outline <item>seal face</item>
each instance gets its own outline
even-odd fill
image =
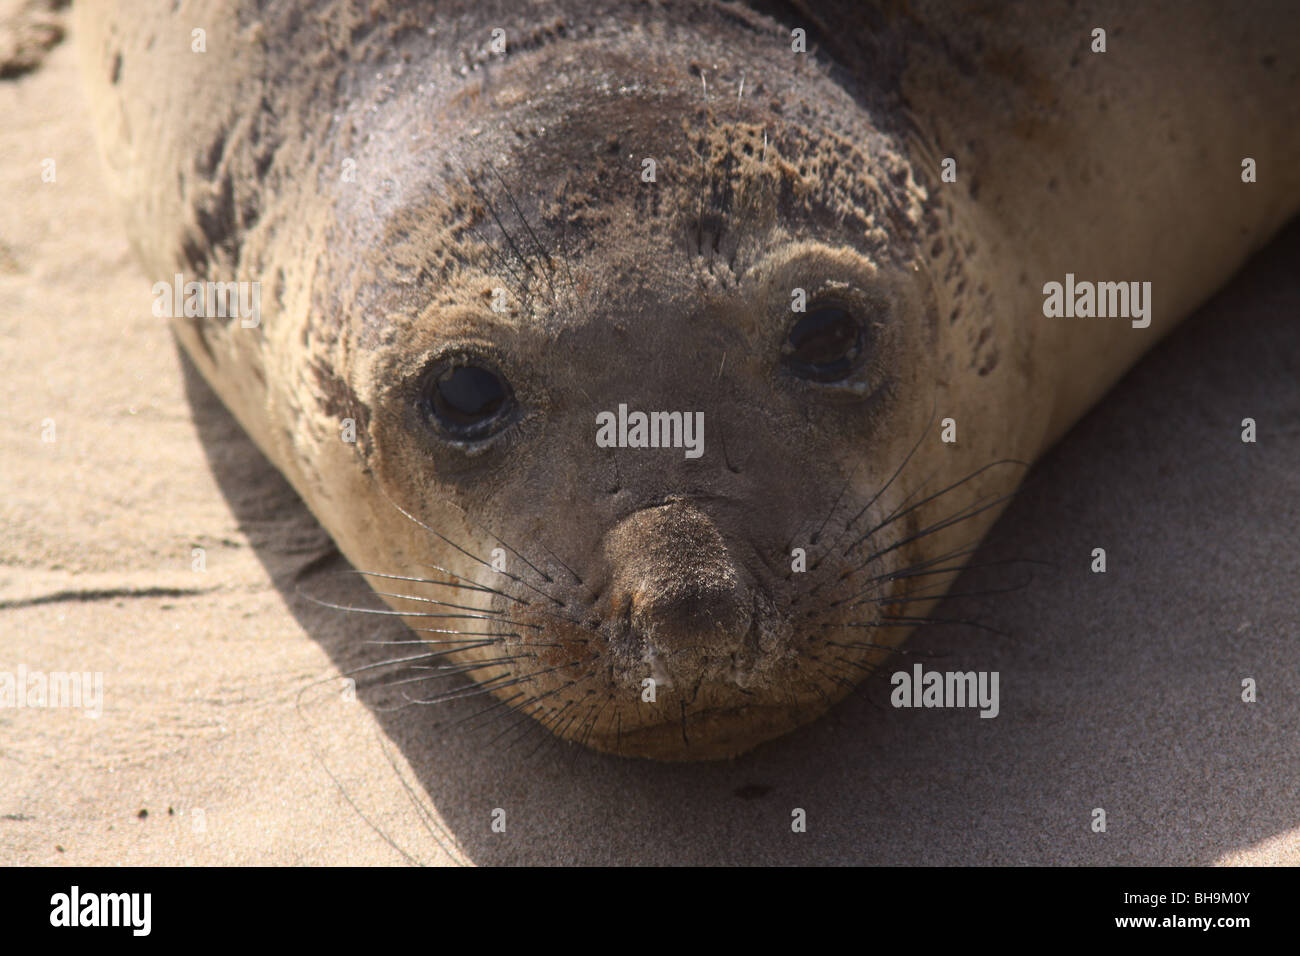
[[[374,393],[369,464],[382,494],[410,514],[400,552],[408,564],[393,570],[389,550],[360,565],[404,575],[410,601],[460,603],[476,644],[455,657],[484,662],[474,677],[557,732],[596,747],[628,754],[701,757],[731,754],[819,714],[906,631],[880,625],[896,586],[891,575],[920,561],[918,548],[900,542],[922,530],[890,478],[925,428],[924,408],[898,397],[932,366],[938,306],[919,243],[925,192],[905,172],[879,182],[847,171],[869,169],[898,148],[866,123],[835,141],[823,135],[834,87],[782,101],[782,110],[809,115],[808,125],[772,122],[770,101],[706,102],[699,78],[687,76],[654,97],[591,95],[573,109],[574,90],[527,101],[528,115],[547,117],[545,133],[458,151],[456,169],[406,207],[402,220],[433,223],[457,269],[438,283],[448,303],[427,306],[394,336],[365,346]],[[391,324],[390,284],[371,290]],[[380,245],[404,258],[403,240],[389,234]],[[516,74],[506,65],[495,82],[508,89]],[[422,230],[412,260],[425,255],[430,240]],[[439,578],[415,567],[422,561],[452,574]],[[642,158],[654,160],[655,179],[642,178]],[[873,157],[853,143],[876,143]]]
[[[1139,258],[1162,289],[1181,276],[1180,308],[1232,266],[1178,259],[1193,247],[1080,229],[1078,210],[1118,220],[1131,205],[1128,193],[1069,193],[1049,177],[1075,155],[1111,157],[1108,126],[1081,147],[1066,120],[1095,106],[1096,84],[1049,81],[1028,57],[1005,51],[1006,24],[966,23],[978,43],[924,11],[899,17],[868,4],[789,12],[702,2],[663,8],[617,2],[508,12],[451,2],[430,22],[415,3],[262,5],[212,1],[206,19],[160,12],[131,21],[102,10],[82,12],[104,140],[140,254],[155,276],[256,280],[266,287],[260,324],[178,318],[176,334],[220,395],[378,592],[429,643],[422,667],[463,675],[560,736],[615,753],[681,760],[734,755],[820,715],[924,621],[1032,459],[1152,342],[1043,324],[1038,277],[1106,275]],[[872,53],[861,68],[794,48],[790,23],[806,23],[832,52],[851,48],[837,21]],[[1259,238],[1281,223],[1300,191],[1288,180],[1243,212]],[[200,19],[242,68],[212,73],[179,42]],[[981,171],[952,186],[939,176],[942,142],[961,144]],[[1205,92],[1206,131],[1231,132],[1226,116],[1264,126],[1256,107],[1229,109]],[[1143,201],[1180,209],[1186,184],[1152,178],[1133,187]],[[1280,113],[1262,147],[1283,155],[1296,138]],[[1277,82],[1249,103],[1296,112]],[[1044,59],[1069,62],[1068,47],[1043,30]],[[981,87],[979,55],[1002,86]],[[1004,135],[1001,153],[982,138],[988,128]]]

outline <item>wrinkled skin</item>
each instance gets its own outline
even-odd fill
[[[1248,48],[1281,33],[1225,34],[1222,62],[1187,61],[1212,13],[1124,20],[1130,45],[1158,33],[1161,54],[1090,62],[1085,39],[1094,19],[1047,10],[1035,24],[988,12],[932,15],[927,5],[763,5],[763,13],[725,4],[438,4],[272,3],[212,2],[116,15],[99,6],[82,10],[81,31],[105,152],[150,281],[172,277],[260,280],[263,321],[253,330],[223,319],[176,319],[177,334],[205,376],[359,569],[431,644],[432,666],[455,666],[562,737],[621,754],[688,760],[734,755],[818,716],[881,663],[929,611],[1032,460],[1297,208],[1295,56],[1262,68]],[[784,364],[794,288],[848,309],[863,328],[863,361],[843,383],[802,380]],[[509,422],[488,439],[466,443],[442,431],[425,403],[435,372],[451,361],[488,366],[510,384]],[[1154,281],[1157,318],[1150,329],[1045,320],[1040,287],[1070,271],[1087,278]],[[679,448],[598,448],[595,416],[619,408],[704,413],[704,455],[689,460]],[[1237,174],[1242,154],[1271,169],[1269,182],[1244,190]],[[809,29],[814,54],[790,52],[791,26]],[[958,183],[940,182],[939,158],[958,156]],[[205,27],[208,53],[190,52],[193,27]],[[507,53],[489,51],[492,29],[505,30]],[[958,441],[941,441],[941,420],[952,418]],[[642,181],[643,159],[655,159],[655,182]]]

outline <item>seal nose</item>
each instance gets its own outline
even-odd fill
[[[668,668],[669,674],[678,680],[699,679],[712,663],[725,664],[742,645],[753,620],[753,592],[748,576],[733,560],[723,537],[707,514],[687,502],[674,502],[636,512],[619,523],[606,537],[605,551],[613,570],[611,601],[615,612],[625,613],[635,635],[645,642],[647,655]]]
[[[738,647],[750,624],[745,591],[731,568],[714,568],[683,581],[675,577],[667,581],[642,581],[630,595],[630,622],[635,632],[648,639],[657,650],[672,653],[696,650],[707,656],[726,654]]]

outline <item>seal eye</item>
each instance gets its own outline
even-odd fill
[[[503,377],[494,371],[474,365],[449,366],[434,378],[426,397],[428,409],[442,430],[455,440],[474,441],[488,437],[503,420],[512,400],[512,393],[509,385]]]
[[[801,378],[824,383],[837,382],[847,377],[853,370],[862,351],[863,330],[861,324],[846,310],[840,306],[829,305],[816,308],[799,321],[790,332],[782,352],[782,362],[790,372]]]

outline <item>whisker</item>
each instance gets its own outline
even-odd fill
[[[541,244],[516,201],[510,189],[493,164],[487,161],[487,166],[497,178],[501,185],[508,201],[523,225],[539,252],[539,262],[548,265],[552,270],[551,256]],[[558,295],[552,282],[548,271],[542,271],[542,276],[550,289],[553,300],[558,302]]]
[[[813,666],[826,678],[832,682],[851,690],[855,689],[856,685],[827,667],[819,658],[811,657],[809,659]]]
[[[471,611],[483,615],[501,615],[505,611],[489,608],[461,605],[421,596],[396,592],[387,592],[375,590],[375,593],[379,595],[414,601],[458,610]]]
[[[417,566],[428,568],[459,579],[459,581],[446,581],[402,575],[388,574],[370,571],[359,571],[355,572],[363,575],[426,584],[491,593],[529,606],[529,601],[524,599],[485,585],[474,583],[464,583],[464,576],[437,565],[421,564]]]
[[[572,703],[571,701],[558,708],[550,708],[546,710],[545,714],[539,717],[536,711],[532,714],[532,720],[523,726],[523,731],[505,744],[504,749],[508,751],[533,735],[540,733],[541,743],[545,743],[548,737],[552,737],[549,726],[549,722],[562,715]],[[534,751],[526,757],[530,757],[537,751],[534,747]]]
[[[536,674],[522,676],[507,680],[511,675],[507,672],[497,677],[479,681],[469,687],[456,691],[450,691],[445,694],[430,699],[410,702],[425,705],[434,705],[448,702],[454,700],[495,692],[506,687],[514,686],[532,679]]]
[[[927,595],[925,591],[946,586],[943,581],[900,596],[863,599],[850,606],[904,604],[920,601],[952,598],[979,597],[1000,594],[1014,593],[1022,590],[1030,584],[1031,580],[1007,588],[991,588],[960,592],[943,592]]]
[[[557,686],[546,692],[530,697],[522,692],[509,698],[510,702],[522,697],[526,698],[522,703],[508,707],[506,711],[493,717],[492,720],[496,720],[510,713],[521,713],[525,707],[533,706],[539,701],[573,686],[573,681]],[[476,713],[475,718],[494,709],[507,701],[498,701],[498,702]],[[534,711],[525,713],[524,718],[531,719]],[[517,724],[510,724],[502,733],[507,731]],[[500,735],[499,734],[488,743],[494,742]]]
[[[564,738],[564,734],[578,716],[577,712],[573,714],[563,726],[559,726],[559,720],[569,708],[574,707],[587,698],[583,697],[579,699],[572,699],[556,712],[539,722],[543,728],[549,730],[550,734],[542,737],[537,746],[525,756],[525,760],[532,760],[542,748],[555,746]],[[515,746],[513,742],[510,746]]]
[[[926,571],[919,570],[942,561],[965,554],[974,554],[977,548],[959,549],[944,555],[916,563],[895,571],[886,571],[854,583],[861,586],[860,590],[832,600],[825,601],[821,609],[815,609],[805,616],[811,617],[830,609],[838,607],[870,592],[880,590],[874,585],[883,585],[898,579],[905,579],[933,574],[957,575],[966,567],[959,565],[951,568]],[[854,576],[854,571],[846,572],[845,579]]]
[[[562,567],[571,575],[579,586],[584,586],[584,581],[573,569],[556,555],[553,550],[544,544],[540,546]]]
[[[393,666],[436,658],[446,652],[430,652],[429,654],[425,654],[402,658],[394,658],[383,661],[366,664],[341,672],[341,676],[347,677],[384,667]]]
[[[448,614],[429,612],[393,612],[403,616],[412,617],[434,617],[485,620],[541,630],[543,625],[517,621],[505,617],[493,618],[485,615],[499,615],[504,612],[488,609],[464,608],[464,610],[471,610],[479,612],[475,614]],[[457,608],[457,605],[447,605],[443,602],[417,596],[378,591],[378,595]],[[372,613],[383,613],[378,610]]]
[[[873,674],[879,667],[869,665],[846,655],[835,655],[830,659],[836,663],[846,664],[859,670],[866,674]]]
[[[386,688],[390,688],[456,677],[499,663],[507,663],[523,658],[499,658],[492,661],[477,662],[468,664],[424,668],[432,670],[440,670],[435,674],[423,674],[391,680],[381,685]]]
[[[500,640],[492,639],[479,641],[462,646],[450,647],[444,650],[434,651],[417,659],[435,659],[462,652],[504,643]],[[420,639],[408,642],[366,642],[372,644],[385,645],[408,644],[428,644],[435,643]],[[409,659],[393,659],[397,663],[404,663]],[[460,645],[464,642],[453,642]]]
[[[920,434],[899,465],[891,475],[851,519],[847,521],[826,550],[830,552],[835,552],[843,538],[894,483],[916,454],[934,422],[937,411],[937,394],[933,401],[930,417]],[[813,572],[812,587],[807,593],[814,594],[824,583],[821,572],[824,560],[820,554],[813,562],[810,570]],[[838,506],[838,500],[826,517],[829,519]],[[852,474],[845,487],[851,486]],[[919,487],[925,487],[923,482]]]
[[[1015,459],[1000,459],[979,468],[943,489],[924,498],[868,531],[843,552],[846,556],[872,535],[891,523],[918,509],[970,481],[992,468],[1005,464],[1015,464],[1028,468],[1028,463]],[[1003,496],[998,500],[1006,500],[1010,495]]]
[[[837,624],[824,624],[826,628],[840,627],[885,628],[941,625],[945,624],[970,626],[1006,637],[1011,637],[1009,633],[974,620],[957,618],[921,617],[890,617],[878,622],[844,622]]]
[[[444,644],[466,644],[466,641],[452,640],[441,640],[422,638],[416,638],[411,640],[369,641],[363,643],[378,646],[424,646]],[[503,642],[501,638],[509,635],[492,635],[492,640],[474,642],[473,646],[485,646]],[[464,647],[462,648],[452,648],[445,652],[436,653],[450,653],[458,649],[462,650],[471,648]]]
[[[563,602],[541,590],[518,576],[505,571],[499,571],[493,567],[491,563],[469,551],[413,515],[391,500],[387,499],[391,506],[417,525],[438,538],[471,560],[515,582],[524,586],[561,607],[565,606]],[[451,574],[456,577],[463,578],[463,576],[439,567],[427,565],[421,565],[427,567],[433,567],[443,573]]]
[[[494,716],[492,720],[498,719],[506,713],[514,712],[515,708],[512,703],[522,697],[527,699],[527,694],[520,692],[508,698],[499,699],[478,711],[452,721],[450,726],[462,726],[468,727],[472,726],[473,722],[484,715],[505,706],[505,711]]]
[[[321,606],[351,613],[366,614],[378,616],[394,616],[404,618],[426,618],[449,619],[487,620],[497,621],[478,614],[453,614],[437,612],[403,611],[388,609],[377,609],[338,605],[325,602],[317,602]],[[540,627],[540,625],[522,624],[527,627]],[[512,621],[501,620],[500,623],[517,623]],[[394,595],[399,597],[403,595]]]
[[[866,558],[855,570],[860,570],[881,557],[897,549],[974,517],[1012,498],[1017,493],[1013,492],[999,496],[986,504],[973,510],[965,509],[957,514],[901,539],[888,547],[879,550]]]
[[[417,633],[448,634],[459,634],[465,636],[491,637],[502,638],[521,638],[521,635],[513,632],[470,632],[448,629],[426,628],[411,628],[411,630]]]
[[[593,704],[593,713],[589,721],[580,728],[581,736],[577,738],[579,743],[583,746],[588,746],[591,734],[599,723],[599,719],[601,715],[614,699],[611,694],[598,708]]]
[[[937,411],[937,395],[933,402],[930,418],[916,441],[896,470],[874,495],[867,501],[856,515],[847,523],[845,529],[846,533],[858,521],[893,484],[919,449],[934,422]]]
[[[578,291],[572,275],[567,239],[568,215],[568,183],[566,182],[562,188],[560,199],[561,211],[560,215],[561,229],[560,241],[561,245],[561,256],[571,291],[576,298]]]
[[[565,606],[562,602],[515,575],[502,571],[498,572],[489,562],[469,551],[415,516],[399,505],[380,488],[379,490],[389,505],[413,523],[441,540],[471,560],[509,579],[530,589],[561,607]],[[469,589],[484,590],[526,604],[522,599],[486,585],[476,584]],[[436,565],[420,565],[461,580],[465,576]]]
[[[528,704],[532,709],[526,711],[520,710],[522,717],[510,723],[488,741],[488,746],[493,746],[523,725],[525,736],[529,729],[534,729],[538,723],[537,713],[545,708],[535,703],[541,697],[529,699]],[[561,685],[544,696],[548,696],[554,692],[567,689],[568,685]]]
[[[383,746],[381,741],[381,748],[393,771],[406,793],[412,805],[416,808],[417,814],[426,831],[433,840],[457,865],[465,865],[458,853],[453,852],[443,838],[455,845],[455,838],[442,827],[435,814],[422,803],[400,769],[387,746]]]
[[[827,645],[845,648],[865,649],[886,651],[905,656],[917,656],[929,658],[935,658],[946,656],[919,649],[899,647],[868,642],[845,642],[825,641]]]
[[[510,232],[506,229],[494,205],[472,177],[467,177],[467,182],[479,200],[487,210],[496,224],[507,244],[524,270],[530,275],[536,277],[537,273],[519,248]],[[526,288],[526,284],[521,281],[521,287]],[[520,298],[527,299],[526,295]]]
[[[463,508],[453,503],[452,507],[456,508],[467,522],[491,537],[515,556],[542,579],[546,583],[550,584],[555,583],[554,579],[530,560],[527,556],[506,541],[500,536],[481,522],[471,518]]]

